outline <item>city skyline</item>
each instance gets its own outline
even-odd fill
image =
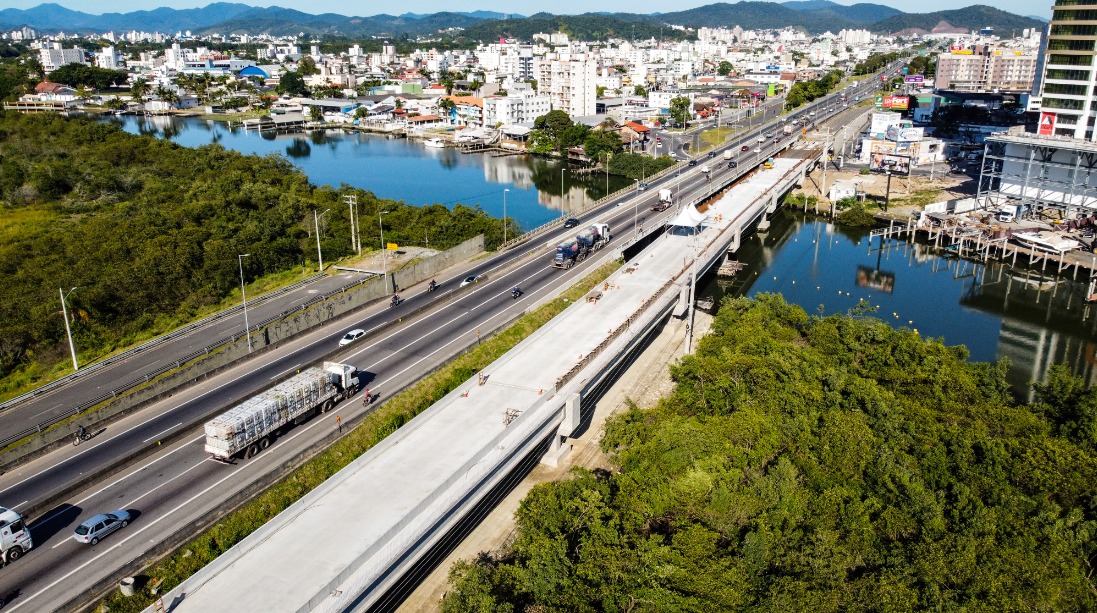
[[[312,14],[333,13],[349,16],[370,16],[383,13],[397,15],[408,12],[424,14],[447,11],[463,12],[482,11],[510,12],[527,15],[545,11],[543,3],[527,0],[484,0],[457,8],[445,0],[423,0],[414,6],[401,9],[365,8],[361,3],[353,0],[318,0],[305,7],[294,6],[292,2],[259,2],[245,0],[237,3],[260,7],[280,6]],[[212,0],[183,0],[167,3],[162,0],[117,0],[109,5],[110,9],[105,11],[101,3],[84,0],[57,0],[51,3],[90,14],[121,13],[162,8],[186,9],[199,8],[212,4]],[[705,6],[714,2],[696,1],[682,1],[669,3],[662,0],[608,0],[597,7],[603,12],[622,12],[646,14],[672,12]],[[950,0],[926,0],[917,5],[917,11],[912,11],[909,3],[896,0],[873,0],[873,3],[892,7],[905,12],[932,12],[955,9],[982,3],[974,2],[960,6]],[[1029,0],[1002,0],[994,3],[994,7],[1017,15],[1050,18],[1052,4],[1035,5]],[[557,14],[578,14],[590,12],[590,4],[579,0],[564,0],[554,4],[550,12]],[[7,0],[5,8],[28,9],[45,3],[41,0]],[[858,3],[858,0],[832,0],[847,6]]]

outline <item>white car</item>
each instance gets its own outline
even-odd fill
[[[459,287],[464,287],[473,284],[478,283],[479,281],[484,279],[484,275],[472,275],[467,277],[461,282]]]
[[[348,332],[339,342],[339,346],[344,346],[349,344],[360,338],[365,335],[365,331],[362,329],[355,329]]]

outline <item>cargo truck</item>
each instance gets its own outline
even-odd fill
[[[728,161],[732,159],[733,155],[730,149],[723,151],[723,160]]]
[[[205,424],[205,451],[215,459],[227,461],[235,457],[251,458],[265,448],[289,425],[297,425],[309,419],[317,412],[327,412],[337,403],[352,396],[358,391],[359,385],[356,369],[351,365],[324,361],[322,368],[310,367],[281,383],[245,401],[213,419]]]
[[[17,559],[33,547],[31,535],[22,515],[16,511],[0,507],[0,564],[6,564]]]
[[[656,211],[664,211],[669,207],[672,201],[672,193],[670,189],[661,189],[659,192],[659,199],[652,205],[651,210]]]
[[[788,135],[792,134],[793,130],[793,126],[787,124],[783,126],[782,131],[784,135]]]
[[[584,260],[589,254],[599,250],[610,242],[611,237],[608,225],[603,223],[595,223],[579,232],[575,237],[558,245],[551,264],[553,267],[567,269]]]

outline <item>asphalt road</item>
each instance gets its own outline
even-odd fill
[[[106,581],[117,581],[154,551],[167,536],[209,518],[265,475],[282,472],[293,459],[328,442],[336,435],[336,416],[350,424],[367,409],[356,398],[288,432],[255,458],[226,465],[206,458],[200,426],[209,417],[310,363],[325,358],[350,363],[365,374],[366,384],[383,399],[415,381],[477,341],[477,330],[485,333],[503,324],[539,298],[553,295],[587,272],[598,260],[594,257],[567,271],[549,267],[553,246],[574,232],[562,229],[509,252],[494,255],[443,280],[439,291],[427,294],[423,285],[403,291],[405,302],[395,308],[373,307],[306,334],[110,426],[81,447],[68,447],[0,476],[0,501],[17,509],[33,508],[65,491],[68,496],[30,519],[35,548],[0,572],[0,595],[8,611],[55,610]],[[675,206],[660,214],[649,211],[661,187],[673,187],[677,204],[691,201],[712,186],[696,167],[666,178],[646,190],[582,216],[585,222],[608,222],[616,244],[628,239],[641,220],[650,230],[676,213]],[[120,508],[132,511],[135,522],[94,546],[81,545],[70,538],[75,525],[92,514]],[[78,486],[88,475],[142,448],[151,453],[108,477]],[[724,164],[713,164],[712,180],[721,186],[748,172],[748,163],[731,170]],[[357,326],[376,333],[340,350],[336,344],[345,331]],[[485,274],[486,280],[460,290],[456,286],[466,274]],[[748,132],[728,145],[734,150],[756,136]],[[511,299],[510,288],[519,284],[526,292],[520,300]],[[767,156],[775,144],[769,141],[760,156]],[[384,504],[384,493],[378,493],[378,504]],[[176,442],[161,446],[171,436]]]

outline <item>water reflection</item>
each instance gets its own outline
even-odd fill
[[[502,155],[490,153],[463,153],[455,149],[435,149],[423,147],[420,143],[355,132],[321,131],[293,134],[261,133],[243,129],[240,124],[178,117],[109,116],[104,119],[132,133],[170,139],[179,144],[193,148],[215,142],[228,149],[263,155],[282,155],[293,161],[314,183],[336,186],[344,183],[371,191],[379,196],[418,205],[433,204],[478,206],[493,216],[502,217],[502,189],[510,189],[507,199],[507,215],[525,228],[532,228],[586,207],[606,194],[632,184],[627,178],[611,176],[566,172],[560,162],[523,155]]]
[[[1021,401],[1033,400],[1030,382],[1045,378],[1049,365],[1064,362],[1073,373],[1091,384],[1097,379],[1097,307],[1084,301],[1089,281],[1065,279],[996,262],[981,263],[948,257],[928,246],[895,240],[883,244],[856,230],[839,230],[830,225],[785,212],[778,214],[767,233],[757,234],[745,242],[738,255],[747,267],[731,279],[708,279],[698,296],[718,298],[727,295],[754,295],[761,292],[778,292],[810,313],[848,313],[863,299],[876,308],[875,316],[894,326],[917,330],[923,337],[940,337],[947,345],[965,344],[974,360],[993,361],[1004,357],[1012,361],[1007,378]]]

